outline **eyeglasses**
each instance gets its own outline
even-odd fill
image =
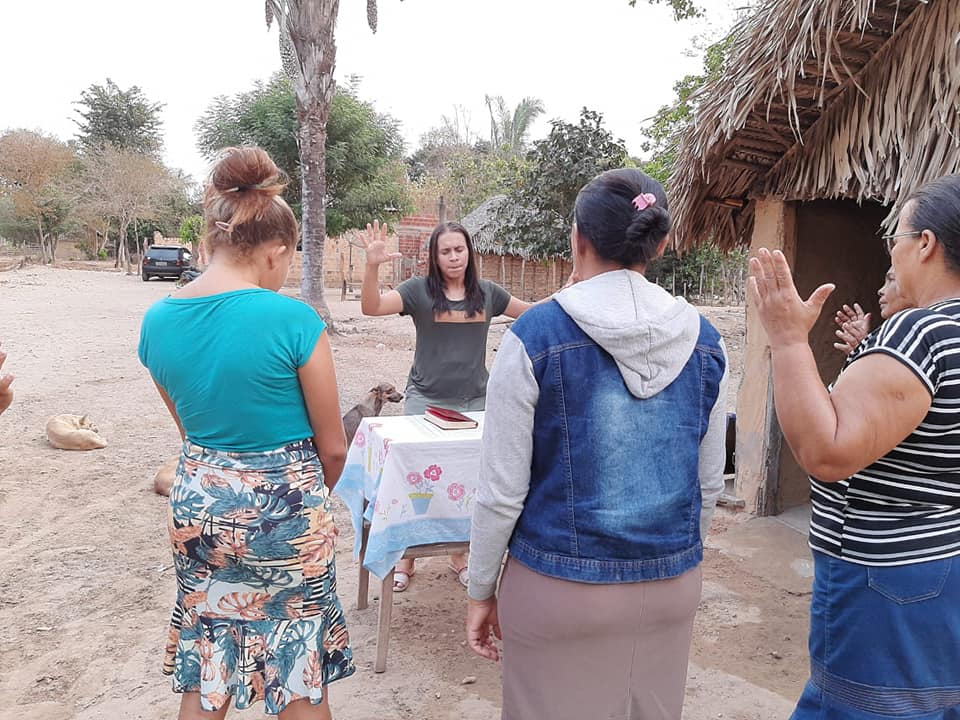
[[[885,241],[887,252],[892,254],[892,250],[898,238],[903,237],[919,236],[924,232],[921,230],[919,231],[910,231],[901,233],[881,235],[881,239]]]

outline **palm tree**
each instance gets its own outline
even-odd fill
[[[503,96],[487,96],[485,98],[491,121],[491,144],[495,152],[508,156],[516,156],[523,152],[530,127],[535,119],[546,111],[540,99],[530,96],[520,101],[511,114]]]
[[[265,14],[268,30],[274,20],[279,24],[280,52],[284,70],[294,83],[298,114],[300,157],[302,173],[302,226],[303,270],[301,292],[302,298],[315,307],[330,325],[331,317],[323,295],[323,252],[326,229],[325,217],[326,187],[325,164],[326,128],[335,88],[333,75],[336,55],[334,32],[340,0],[265,0]],[[532,120],[544,112],[542,102],[535,98],[525,98],[515,109],[508,126],[501,122],[499,136],[510,153],[519,153]],[[367,0],[367,22],[374,33],[377,28],[377,0]],[[677,20],[682,17],[681,8],[692,8],[692,0],[666,0],[675,8]],[[507,109],[501,98],[497,98],[497,109]],[[493,117],[492,104],[488,102]]]
[[[298,112],[300,164],[302,171],[302,227],[303,270],[301,285],[301,297],[314,307],[332,328],[330,313],[324,297],[323,256],[326,231],[326,178],[325,157],[328,120],[335,90],[334,72],[336,55],[334,32],[340,0],[265,0],[265,14],[268,30],[275,19],[279,29],[281,58],[284,70],[293,82]],[[372,31],[376,32],[377,18],[376,0],[367,0],[367,18]]]

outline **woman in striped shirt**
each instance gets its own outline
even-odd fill
[[[894,314],[852,353],[834,385],[827,389],[821,383],[807,336],[834,286],[822,285],[805,302],[799,297],[783,254],[762,250],[751,261],[750,295],[767,332],[771,346],[776,409],[783,433],[799,463],[811,475],[812,503],[810,541],[815,563],[810,635],[811,677],[792,717],[796,719],[865,720],[899,718],[954,720],[960,717],[960,301],[960,175],[950,175],[926,185],[905,203],[895,232],[885,238],[901,293],[912,308]]]

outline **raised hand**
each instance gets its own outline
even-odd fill
[[[751,300],[757,309],[762,324],[767,334],[771,346],[776,347],[798,343],[808,344],[808,335],[818,318],[827,299],[836,287],[832,284],[820,285],[806,301],[800,297],[796,289],[789,266],[784,255],[779,250],[772,252],[763,248],[749,261],[750,275],[748,286]]]
[[[366,256],[366,265],[375,267],[392,260],[402,258],[402,253],[387,253],[386,241],[388,234],[388,228],[386,224],[380,225],[379,221],[375,221],[372,225],[368,223],[365,231],[361,233],[360,240],[364,248]]]
[[[14,376],[10,374],[0,374],[0,413],[4,412],[12,403],[14,395],[12,387]],[[0,370],[2,370],[2,366],[7,357],[6,352],[0,351]]]
[[[836,332],[839,342],[834,343],[834,347],[848,355],[863,339],[869,333],[871,314],[863,311],[859,304],[855,303],[853,308],[846,304],[836,314],[834,319],[839,328]]]

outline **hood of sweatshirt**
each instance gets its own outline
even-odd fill
[[[674,297],[636,271],[624,269],[604,273],[578,283],[557,294],[554,298],[584,332],[614,358],[630,392],[638,398],[648,398],[660,392],[676,379],[693,353],[700,331],[700,313],[682,298]]]

